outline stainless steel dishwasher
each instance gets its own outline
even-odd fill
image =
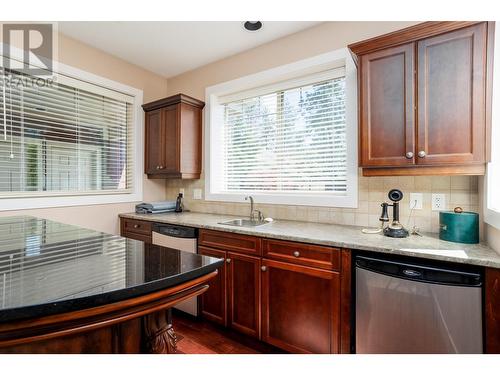
[[[355,256],[356,287],[355,326],[355,341],[356,353],[483,353],[482,324],[482,276],[478,268],[462,266],[436,264],[432,262],[428,263],[403,259],[393,260],[368,256]]]
[[[169,224],[155,223],[154,222],[152,232],[152,244],[179,250],[188,253],[197,253],[197,229],[193,228]],[[193,297],[180,302],[173,307],[196,317],[198,314],[197,297]],[[180,253],[180,258],[185,257],[185,254]]]

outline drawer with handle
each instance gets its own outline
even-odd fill
[[[263,242],[263,256],[270,259],[274,259],[307,266],[333,270],[338,270],[340,267],[340,249],[330,247],[284,241],[280,240],[264,239]]]
[[[133,233],[147,236],[151,236],[152,228],[152,223],[148,221],[137,220],[133,219],[123,218],[121,220],[121,224],[122,236],[124,232]]]
[[[253,255],[261,255],[261,239],[257,237],[226,232],[202,229],[199,233],[199,245],[205,246],[213,248],[231,251]]]

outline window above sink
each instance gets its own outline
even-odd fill
[[[210,200],[236,202],[241,202],[244,196],[251,194],[261,203],[272,204],[287,204],[336,207],[357,207],[357,139],[356,68],[346,48],[333,52],[207,88],[206,95],[207,109],[205,139],[206,198]]]

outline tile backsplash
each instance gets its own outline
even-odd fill
[[[480,212],[477,176],[442,176],[364,177],[360,175],[358,182],[359,186],[358,203],[358,208],[335,208],[304,206],[260,204],[256,201],[256,208],[262,211],[266,217],[281,219],[340,224],[353,225],[368,227],[379,226],[379,218],[381,210],[381,202],[388,201],[387,194],[390,189],[397,188],[403,191],[404,197],[400,205],[400,221],[407,227],[411,229],[414,225],[424,232],[439,232],[439,218],[438,211],[432,211],[431,200],[431,193],[445,193],[446,209],[452,209],[458,205],[468,211]],[[167,199],[175,199],[181,187],[185,193],[184,205],[186,209],[197,212],[202,212],[246,216],[249,212],[249,203],[212,202],[204,200],[204,182],[203,178],[199,180],[173,180],[167,181]],[[423,193],[423,209],[413,211],[410,219],[409,193]],[[202,189],[202,200],[193,200],[193,194],[195,189]],[[392,216],[392,209],[388,214]]]

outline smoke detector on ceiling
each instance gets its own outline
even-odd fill
[[[260,21],[248,21],[244,22],[244,28],[248,31],[257,31],[262,28],[262,22]]]

